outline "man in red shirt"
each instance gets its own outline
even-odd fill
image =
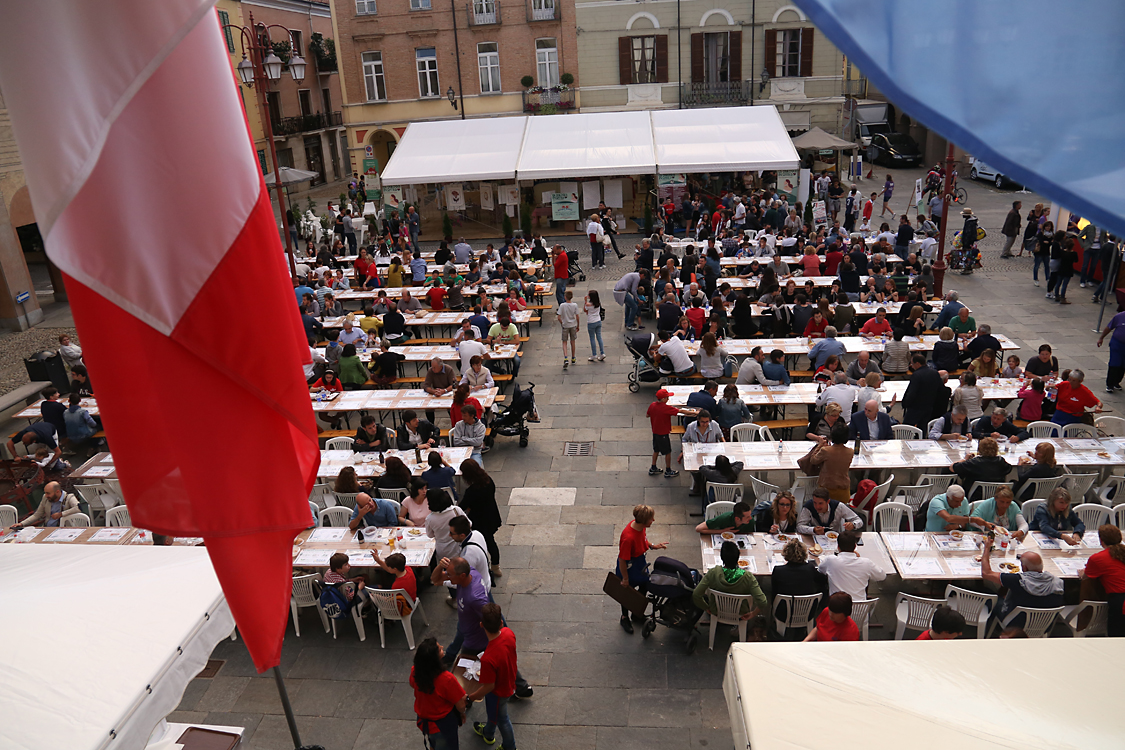
[[[960,613],[948,606],[942,606],[936,609],[932,617],[931,627],[920,635],[916,640],[950,640],[958,638],[963,634],[965,626],[965,619]]]
[[[886,309],[881,307],[877,309],[875,317],[868,320],[861,328],[860,333],[866,336],[878,336],[892,333],[892,326],[886,319]]]
[[[852,609],[852,597],[845,592],[840,591],[829,597],[827,608],[823,610],[817,618],[815,625],[803,641],[859,641],[859,630],[857,625],[850,617]]]
[[[428,290],[426,293],[430,306],[433,311],[440,311],[444,310],[444,299],[447,293],[445,289],[439,283]]]
[[[508,703],[515,692],[517,667],[516,640],[513,632],[504,626],[500,605],[490,603],[481,608],[481,623],[489,642],[480,657],[479,687],[466,697],[470,703],[484,697],[488,722],[473,722],[473,730],[491,746],[495,741],[495,731],[499,728],[503,749],[515,749],[514,731],[508,712]]]
[[[553,264],[555,285],[556,287],[555,295],[557,304],[562,305],[565,301],[564,293],[569,279],[569,259],[567,254],[561,245],[555,245],[553,249],[554,255]]]
[[[664,473],[665,478],[674,478],[680,473],[671,468],[671,443],[670,438],[672,416],[695,414],[694,410],[686,410],[671,406],[667,402],[672,393],[666,389],[661,388],[656,392],[656,400],[648,407],[647,414],[650,420],[653,436],[653,456],[649,474],[654,476],[661,473],[657,465],[657,461],[660,454],[664,456],[666,467]]]

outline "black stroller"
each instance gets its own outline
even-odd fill
[[[529,387],[525,390],[521,390],[517,384],[513,382],[513,391],[510,403],[505,410],[494,419],[491,425],[491,432],[484,442],[491,449],[497,435],[509,437],[519,436],[519,444],[521,448],[527,447],[530,432],[525,423],[528,418],[536,414],[534,395],[534,383],[529,383]]]
[[[579,250],[566,250],[568,261],[568,284],[573,284],[579,281],[586,281],[586,276],[579,263]]]
[[[642,636],[648,639],[658,624],[688,633],[685,644],[688,653],[693,653],[699,638],[694,626],[702,615],[702,611],[693,605],[692,594],[701,577],[698,571],[675,559],[662,556],[655,559],[647,586],[646,595],[652,606],[652,611],[642,627]]]
[[[641,383],[659,383],[664,376],[649,360],[649,348],[656,339],[655,335],[647,333],[632,333],[626,335],[625,343],[627,351],[634,357],[634,369],[628,376],[630,392],[637,393]]]

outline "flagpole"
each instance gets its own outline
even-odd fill
[[[275,681],[281,700],[288,725],[294,745],[294,750],[301,750],[302,746],[298,728],[296,724],[295,718],[279,666],[274,666],[272,670]]]
[[[954,144],[949,140],[946,161],[946,166],[943,185],[942,210],[939,238],[939,245],[937,259],[932,268],[934,279],[934,295],[939,298],[943,297],[943,282],[947,266],[944,261],[944,252],[949,210],[950,185],[953,166]]]

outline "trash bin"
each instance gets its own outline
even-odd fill
[[[68,393],[70,389],[69,379],[62,358],[52,351],[41,351],[24,360],[25,365],[29,378],[33,381],[49,381],[62,393]]]

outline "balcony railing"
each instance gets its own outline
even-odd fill
[[[732,81],[730,82],[695,82],[682,84],[680,88],[680,101],[683,107],[700,107],[749,104],[751,81]]]
[[[469,25],[474,26],[497,25],[501,24],[500,2],[494,0],[491,2],[475,2],[467,4],[467,10]]]
[[[287,136],[329,128],[342,126],[342,112],[337,111],[326,113],[320,113],[283,118],[271,122],[275,136]]]
[[[559,20],[561,16],[559,5],[556,3],[549,6],[538,7],[534,7],[534,0],[532,4],[529,8],[528,21],[546,21]]]
[[[523,91],[524,112],[532,114],[559,114],[574,110],[575,106],[575,93],[573,89],[567,89],[560,91],[548,89],[536,91]]]

